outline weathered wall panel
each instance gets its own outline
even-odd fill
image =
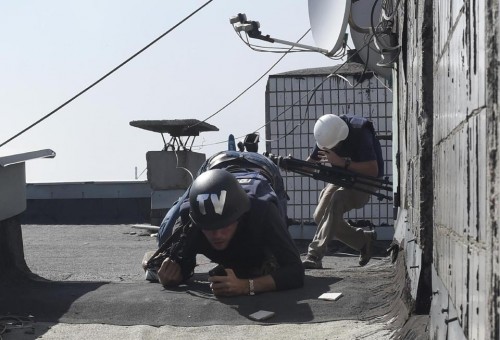
[[[485,15],[487,31],[486,32],[485,44],[486,58],[486,78],[488,86],[486,90],[487,105],[486,118],[486,129],[488,137],[486,142],[487,154],[487,172],[486,191],[488,195],[488,201],[486,225],[490,231],[492,247],[492,294],[489,302],[490,307],[489,321],[491,325],[495,325],[492,331],[493,338],[500,339],[500,238],[498,232],[500,217],[500,168],[499,163],[500,129],[498,107],[498,98],[500,97],[499,76],[499,63],[500,29],[499,4],[497,0],[488,0],[486,6]]]
[[[497,155],[499,130],[497,114],[498,90],[498,1],[464,0],[440,0],[436,1],[406,1],[400,9],[399,28],[402,50],[398,75],[399,175],[401,179],[401,209],[407,209],[407,227],[416,237],[416,243],[422,247],[423,258],[430,251],[425,246],[429,219],[432,222],[433,303],[431,309],[433,339],[453,339],[462,332],[469,339],[499,339],[498,280],[499,256],[497,228],[499,215],[498,208],[498,176]],[[432,193],[427,191],[426,165],[432,169]],[[432,219],[427,215],[422,202],[432,202]],[[426,63],[432,59],[432,73],[427,72]],[[430,150],[433,154],[428,165],[425,152]],[[427,26],[432,24],[432,34],[428,35]],[[433,105],[428,105],[429,97]],[[432,144],[427,144],[430,137]],[[409,272],[411,280],[415,280]]]
[[[437,142],[444,139],[466,118],[467,102],[466,84],[468,71],[466,53],[463,47],[463,34],[465,27],[465,16],[460,11],[457,17],[451,19],[453,25],[448,29],[448,21],[438,19],[444,16],[437,10],[438,17],[435,21],[435,30],[438,31],[440,36],[448,31],[448,36],[443,37],[444,42],[442,46],[435,46],[434,53],[435,64],[434,91],[435,110],[434,113],[434,137]],[[446,25],[442,28],[440,25]]]
[[[484,116],[485,100],[484,58],[484,52],[479,52],[477,46],[484,46],[483,18],[479,19],[476,15],[485,12],[478,2],[440,1],[435,4],[434,29],[438,38],[434,45],[435,70],[434,75],[434,174],[435,180],[434,194],[435,198],[434,211],[435,232],[434,239],[434,257],[437,273],[449,292],[450,302],[457,310],[460,323],[467,337],[471,339],[486,339],[490,326],[488,318],[489,305],[487,301],[491,291],[490,282],[491,262],[487,227],[484,223],[487,203],[486,191],[485,150],[486,129]]]
[[[398,152],[399,165],[398,169],[401,203],[398,214],[404,213],[407,217],[404,233],[396,233],[404,236],[405,240],[399,240],[405,247],[407,258],[415,259],[419,257],[419,271],[409,271],[411,293],[415,292],[417,297],[416,308],[420,312],[425,312],[430,308],[431,283],[432,239],[432,206],[433,202],[432,187],[433,178],[432,173],[432,105],[432,84],[433,78],[425,75],[432,74],[432,47],[429,36],[423,37],[422,31],[429,32],[430,27],[427,19],[432,18],[429,2],[402,2],[403,6],[400,8],[399,35],[403,50],[400,56],[400,65],[397,76],[398,88],[398,125],[399,129]],[[411,240],[416,243],[410,246],[404,243]],[[414,252],[412,257],[407,251]],[[408,262],[407,269],[412,266]]]

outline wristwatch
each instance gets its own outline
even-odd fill
[[[249,279],[249,295],[253,296],[254,294],[255,296],[254,285],[254,281],[253,279]]]
[[[345,163],[344,168],[347,169],[349,168],[347,167],[349,167],[351,163],[351,159],[349,158],[345,158]]]

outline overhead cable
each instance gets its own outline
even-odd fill
[[[206,6],[214,0],[209,0],[197,9],[176,24],[167,31],[155,39],[147,45],[110,71],[96,81],[92,84],[71,98],[55,109],[26,128],[4,142],[0,146],[1,147],[8,143],[19,136],[32,128],[51,116],[58,111],[95,86],[119,69],[143,52],[186,21]]]
[[[268,74],[288,53],[290,51],[293,49],[293,46],[288,49],[288,51],[283,54],[269,69],[250,85],[233,99],[218,110],[203,120],[191,126],[187,127],[187,129],[191,128],[204,122],[205,122],[213,117],[222,111],[226,108],[233,103],[249,90],[254,86]],[[309,33],[310,29],[309,29],[296,41],[299,42]]]
[[[308,97],[306,108],[306,116],[308,111],[310,102],[315,92],[319,89],[322,84],[332,77],[336,76],[342,79],[347,81],[353,88],[360,84],[359,80],[354,86],[348,82],[345,77],[340,76],[337,74],[345,64],[346,64],[352,59],[362,50],[365,48],[369,48],[369,45],[373,37],[373,34],[371,34],[367,42],[359,50],[354,53],[344,62],[337,67],[336,71],[330,74],[324,79],[314,88],[310,90],[285,109],[275,117],[267,122],[263,125],[254,130],[255,133],[264,128],[272,122],[276,120],[291,109],[301,102],[304,98]],[[204,146],[218,145],[219,144],[227,143],[227,140],[217,142],[204,144],[194,146],[200,148]],[[304,120],[302,120],[301,123],[296,125],[292,130],[288,132],[283,136],[278,139],[284,138],[289,135],[298,127],[303,124]],[[282,56],[270,69],[255,82],[250,87],[252,86],[266,75],[284,56]],[[237,97],[232,101],[214,114],[207,118],[206,120],[218,113],[223,109],[240,97],[244,92]],[[365,67],[362,73],[362,75],[367,71],[365,63]],[[239,139],[246,137],[245,135],[234,138]],[[299,42],[305,35],[305,34],[297,41]],[[267,143],[272,140],[266,140]]]

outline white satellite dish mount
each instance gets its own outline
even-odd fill
[[[350,28],[351,37],[358,54],[361,59],[371,70],[387,79],[392,77],[392,66],[399,49],[395,42],[395,35],[392,31],[392,19],[396,13],[393,11],[392,17],[387,17],[383,11],[382,0],[308,0],[309,17],[314,40],[319,47],[329,50],[330,55],[335,54],[339,49],[348,24]]]
[[[371,70],[387,79],[392,79],[392,68],[400,48],[396,42],[396,36],[392,31],[392,17],[387,17],[384,12],[381,0],[358,0],[352,4],[350,12],[349,22],[351,37],[358,54],[361,59]]]
[[[351,0],[308,0],[309,21],[310,21],[312,35],[317,46],[328,51],[327,55],[334,55],[338,52],[345,42],[346,38],[345,38],[351,5]]]
[[[245,14],[239,14],[231,18],[230,22],[237,33],[241,36],[241,32],[245,32],[248,37],[265,41],[271,43],[277,43],[311,51],[319,52],[329,57],[344,57],[347,44],[347,28],[349,24],[352,39],[356,49],[356,53],[371,70],[387,79],[392,79],[392,67],[400,49],[396,42],[396,35],[392,32],[393,20],[396,13],[395,8],[390,16],[386,15],[381,0],[308,0],[308,7],[312,36],[317,46],[306,45],[279,39],[260,33],[260,22],[248,20]]]
[[[327,55],[331,54],[329,50],[319,47],[307,45],[280,39],[275,38],[268,35],[263,35],[260,30],[260,23],[257,21],[249,21],[245,14],[239,13],[239,14],[230,18],[230,22],[233,26],[236,32],[245,32],[250,38],[262,40],[271,43],[277,43],[285,45],[312,51],[318,52]]]

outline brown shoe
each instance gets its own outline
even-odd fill
[[[305,260],[302,262],[304,269],[322,269],[322,263],[321,259],[320,259],[315,256],[311,255],[307,255]]]
[[[141,265],[144,271],[146,271],[147,267],[147,263],[152,256],[154,255],[155,251],[149,251],[145,253],[141,263]]]
[[[373,241],[377,240],[377,235],[375,231],[366,231],[365,230],[364,235],[366,239],[366,242],[364,246],[360,251],[359,265],[361,266],[365,266],[370,260],[372,255],[372,251]]]
[[[144,256],[141,264],[143,269],[145,272],[145,280],[152,282],[159,282],[158,274],[156,269],[147,269],[147,264],[150,258],[154,255],[155,251],[147,251]]]

